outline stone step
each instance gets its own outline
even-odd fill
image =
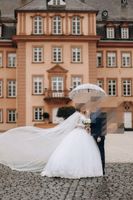
[[[50,123],[38,123],[34,124],[35,127],[44,128],[52,128],[56,126],[56,124]]]

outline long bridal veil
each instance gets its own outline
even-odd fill
[[[30,126],[21,127],[12,129],[0,135],[0,163],[8,166],[12,169],[22,171],[41,171],[44,167],[44,166],[47,162],[50,156],[56,148],[66,135],[70,133],[75,127],[79,118],[80,114],[79,112],[75,112],[74,114],[70,116],[70,117],[60,124],[53,128],[46,129],[38,128]]]

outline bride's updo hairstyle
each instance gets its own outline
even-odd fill
[[[83,103],[79,104],[76,106],[76,111],[80,112],[84,114],[86,114],[86,110]]]

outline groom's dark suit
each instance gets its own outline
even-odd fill
[[[91,120],[91,134],[94,138],[99,148],[101,157],[103,170],[103,174],[105,174],[105,153],[104,146],[105,136],[107,132],[107,114],[104,112],[96,111],[98,112],[93,113],[92,112],[90,116]],[[98,139],[100,138],[100,140],[98,143]]]

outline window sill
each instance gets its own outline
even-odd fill
[[[98,66],[95,68],[104,68],[104,66]]]
[[[32,122],[37,122],[35,123],[40,122],[38,123],[42,122],[43,123],[45,121],[41,120],[32,120]]]
[[[59,62],[55,61],[56,62],[53,61],[50,63],[58,65],[59,64],[63,64],[64,62],[60,61],[62,62],[57,61]]]
[[[16,69],[16,66],[6,66],[6,68],[11,69]]]
[[[116,66],[106,66],[106,68],[119,68]]]
[[[32,62],[32,64],[44,64],[46,62],[43,61],[41,62]]]
[[[16,124],[16,122],[5,122],[8,124]]]
[[[71,33],[71,34],[68,35],[72,36],[83,36],[85,34],[76,34]]]
[[[31,36],[44,36],[46,34],[42,33],[32,33]]]
[[[122,97],[133,97],[133,95],[127,96],[122,95]]]
[[[108,94],[109,97],[118,97],[118,95],[110,95]]]
[[[121,66],[121,68],[133,68],[133,66]]]
[[[8,96],[5,98],[10,99],[16,99],[18,97],[10,97]]]
[[[71,62],[71,64],[83,64],[83,62]]]
[[[42,94],[32,94],[32,96],[44,96],[43,92]]]

